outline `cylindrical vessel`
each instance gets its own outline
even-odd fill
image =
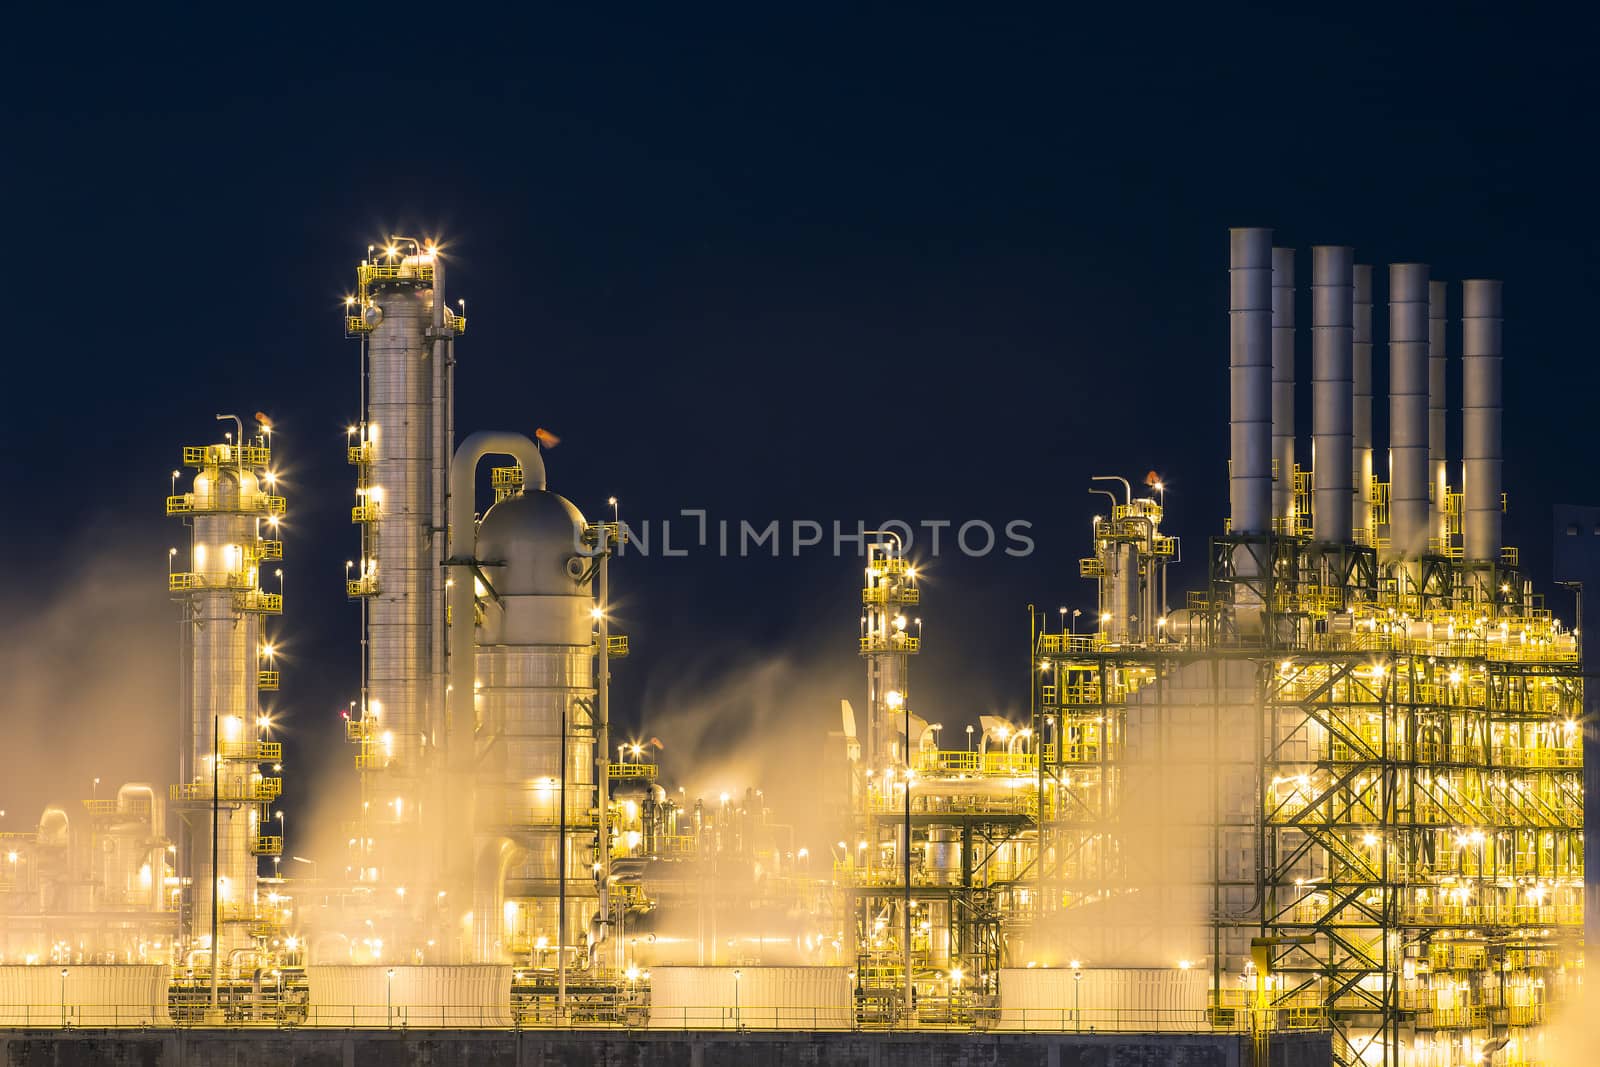
[[[480,883],[474,921],[479,962],[517,958],[559,945],[582,947],[599,899],[594,872],[595,813],[604,805],[596,780],[593,594],[584,574],[588,560],[577,557],[586,521],[570,502],[553,492],[532,490],[496,503],[479,526],[477,557],[495,564],[487,569],[494,593],[486,602],[476,650],[478,735],[486,753],[479,770],[478,806]],[[565,938],[558,936],[558,906],[563,868],[566,885]],[[492,883],[489,861],[498,864],[498,893]],[[566,832],[562,834],[563,794]]]
[[[1427,409],[1428,267],[1424,264],[1390,264],[1390,540],[1387,558],[1413,560],[1426,551],[1429,526]]]
[[[1263,534],[1270,531],[1272,485],[1271,470],[1271,394],[1272,230],[1265,228],[1237,228],[1230,230],[1230,481],[1231,531],[1235,534]]]
[[[1275,528],[1284,533],[1293,533],[1295,529],[1293,476],[1295,461],[1295,311],[1294,249],[1274,247],[1272,251],[1272,325],[1271,411],[1273,471],[1272,516]]]
[[[1479,562],[1497,562],[1501,553],[1502,429],[1502,282],[1494,280],[1470,280],[1463,282],[1463,380],[1464,448],[1463,481],[1464,503],[1464,553],[1467,560]]]
[[[1353,393],[1352,388],[1352,249],[1341,246],[1316,246],[1313,250],[1313,374],[1314,540],[1325,543],[1348,543],[1352,538]]]
[[[1449,531],[1447,512],[1448,477],[1447,446],[1447,283],[1435,280],[1429,282],[1428,437],[1429,470],[1431,503],[1430,516],[1430,538],[1433,548],[1443,554],[1449,547]]]
[[[1358,543],[1373,544],[1371,493],[1374,471],[1372,415],[1373,394],[1372,375],[1372,292],[1373,270],[1372,265],[1356,264],[1352,271],[1352,429],[1353,439],[1352,474],[1353,478],[1352,515]]]
[[[372,459],[366,503],[375,511],[371,544],[377,592],[368,603],[368,710],[394,738],[385,778],[396,781],[394,795],[402,797],[401,821],[417,807],[398,781],[415,779],[420,774],[424,739],[429,733],[436,585],[443,580],[432,557],[432,540],[443,519],[433,510],[433,350],[427,335],[432,316],[433,289],[423,287],[416,264],[398,278],[374,283],[371,299],[382,315],[369,337],[367,439]]]

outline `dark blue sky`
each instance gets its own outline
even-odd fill
[[[153,599],[173,530],[159,512],[179,446],[211,437],[215,410],[269,411],[278,419],[293,508],[285,639],[293,655],[280,703],[313,759],[355,683],[354,611],[341,596],[342,564],[355,547],[342,426],[355,414],[356,350],[339,335],[339,301],[367,244],[390,231],[443,234],[472,325],[459,350],[458,429],[551,427],[565,440],[549,457],[552,485],[594,516],[613,493],[636,521],[699,506],[730,520],[1029,519],[1038,549],[1029,560],[945,558],[930,566],[917,699],[923,713],[950,721],[1026,703],[1027,604],[1089,606],[1093,589],[1075,576],[1093,506],[1088,474],[1163,472],[1193,582],[1225,508],[1226,226],[1274,225],[1286,244],[1351,243],[1360,262],[1429,261],[1437,278],[1505,278],[1509,536],[1543,580],[1553,502],[1600,500],[1593,455],[1594,51],[1587,28],[1522,22],[1477,5],[1424,16],[1334,8],[1316,17],[1214,14],[1171,24],[1153,7],[1120,22],[1068,15],[1064,5],[980,17],[871,6],[779,16],[763,5],[713,17],[681,5],[656,14],[539,12],[514,23],[385,7],[266,23],[103,21],[12,27],[4,116],[9,319],[0,470],[7,502],[0,590],[10,625],[26,625],[83,557],[108,553],[148,571]],[[743,562],[696,556],[627,561],[615,578],[636,653],[618,672],[619,716],[636,721],[658,693],[780,651],[855,683],[856,566],[822,556]],[[1309,331],[1301,332],[1301,380],[1309,378]]]

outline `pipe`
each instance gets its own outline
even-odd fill
[[[1352,427],[1353,443],[1352,474],[1354,483],[1352,501],[1354,525],[1359,543],[1373,545],[1375,533],[1371,528],[1371,489],[1374,473],[1372,419],[1372,265],[1356,264],[1352,271]]]
[[[454,580],[448,590],[449,611],[446,752],[452,783],[447,800],[453,809],[439,824],[446,839],[442,851],[447,857],[447,876],[454,880],[450,899],[459,902],[467,895],[460,888],[472,884],[471,834],[461,831],[471,825],[474,748],[475,613],[474,609],[476,529],[475,516],[475,472],[480,461],[489,454],[509,454],[524,470],[524,488],[542,490],[548,485],[542,457],[533,442],[521,434],[487,431],[470,435],[455,452],[451,467],[447,566],[454,570]],[[466,805],[465,819],[458,808]]]
[[[1427,549],[1428,532],[1427,329],[1428,267],[1424,264],[1390,264],[1390,540],[1387,559],[1416,560]]]
[[[142,796],[147,799],[150,810],[150,827],[152,840],[146,856],[151,872],[151,881],[149,905],[152,911],[162,911],[163,899],[166,822],[163,802],[150,783],[130,782],[122,785],[117,792],[118,811],[131,812],[131,797]]]
[[[1271,250],[1272,262],[1271,287],[1271,422],[1273,466],[1272,515],[1274,527],[1282,533],[1293,533],[1296,526],[1294,514],[1295,412],[1295,310],[1294,249],[1276,247]]]
[[[1270,533],[1271,479],[1271,230],[1266,228],[1237,228],[1230,230],[1230,483],[1231,531],[1234,535]]]
[[[475,864],[472,898],[475,953],[476,961],[482,963],[500,963],[510,958],[504,943],[504,889],[506,875],[519,851],[516,843],[508,837],[498,836],[480,844]],[[462,827],[459,836],[471,837]]]
[[[1464,553],[1466,560],[1477,562],[1497,562],[1501,553],[1502,429],[1502,282],[1491,280],[1470,280],[1463,282],[1463,433]]]
[[[1321,543],[1348,543],[1353,536],[1352,505],[1354,501],[1352,467],[1354,452],[1353,436],[1352,249],[1346,246],[1314,246],[1313,251],[1313,418],[1314,540]]]
[[[1428,465],[1432,506],[1430,510],[1430,537],[1437,540],[1438,551],[1443,555],[1449,546],[1449,528],[1446,510],[1448,490],[1447,457],[1447,282],[1430,281],[1428,289],[1429,326],[1428,371]]]

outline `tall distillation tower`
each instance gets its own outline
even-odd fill
[[[236,424],[222,443],[184,448],[184,464],[196,471],[190,491],[167,497],[166,514],[181,516],[190,530],[189,569],[170,573],[169,589],[184,611],[184,655],[187,662],[180,748],[180,781],[169,792],[185,826],[178,866],[190,890],[181,928],[191,951],[215,944],[214,958],[226,967],[233,953],[250,948],[262,921],[256,898],[257,857],[281,852],[281,837],[270,833],[268,807],[281,793],[281,779],[263,769],[281,770],[281,746],[264,738],[270,721],[262,715],[259,689],[276,689],[279,680],[264,631],[264,616],[282,614],[281,571],[273,566],[283,555],[277,529],[286,507],[271,469],[270,428],[264,423],[255,439],[245,443],[242,421],[234,416],[219,416]],[[262,587],[263,567],[272,567],[281,589],[272,593]]]
[[[428,795],[428,782],[443,788],[442,775],[429,776],[445,733],[445,561],[448,472],[453,435],[451,395],[454,338],[465,329],[465,318],[445,307],[443,262],[433,244],[394,236],[358,264],[358,292],[347,300],[346,335],[361,340],[361,418],[349,433],[348,458],[358,471],[357,498],[351,517],[361,530],[360,558],[347,572],[347,595],[362,602],[362,697],[349,722],[350,737],[361,744],[362,816],[355,837],[362,842],[360,880],[414,890],[384,903],[395,910],[403,929],[417,918],[444,857],[436,853],[444,835],[428,823],[442,808],[442,797]]]

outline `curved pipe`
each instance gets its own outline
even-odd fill
[[[150,901],[149,905],[152,911],[162,910],[165,863],[165,821],[163,804],[150,783],[130,782],[122,785],[117,792],[118,811],[127,811],[131,809],[130,797],[143,796],[148,800],[150,807],[150,825],[153,842],[150,846],[148,861],[151,873]]]
[[[1120,482],[1124,489],[1125,495],[1125,505],[1131,505],[1131,487],[1129,482],[1125,478],[1118,476],[1091,476],[1089,480],[1094,481],[1113,481]],[[1115,499],[1113,495],[1113,504],[1115,503]]]
[[[445,564],[458,572],[447,593],[449,606],[447,712],[447,766],[454,779],[447,803],[456,808],[439,824],[443,827],[471,825],[474,728],[475,626],[473,565],[476,546],[475,472],[481,459],[492,454],[510,455],[523,469],[525,487],[542,491],[547,487],[546,471],[538,448],[527,436],[510,432],[486,431],[470,435],[455,452],[450,471],[448,546]],[[454,880],[452,900],[462,901],[470,895],[462,890],[472,885],[474,874],[469,835],[445,831],[446,876]]]
[[[501,962],[508,956],[504,946],[504,891],[505,877],[519,848],[510,838],[502,836],[488,841],[480,848],[475,865],[473,893],[473,923],[475,959],[480,962]]]

